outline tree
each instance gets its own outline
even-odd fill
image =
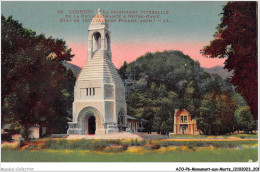
[[[216,38],[210,42],[210,45],[205,47],[201,52],[206,56],[212,58],[227,58],[224,67],[230,71],[233,71],[233,75],[231,81],[236,87],[236,88],[246,100],[255,119],[259,118],[258,117],[257,109],[258,105],[258,97],[257,99],[258,92],[257,88],[258,86],[257,81],[258,77],[257,70],[257,16],[256,12],[257,2],[251,2],[228,2],[223,10],[221,22],[217,27],[217,31],[214,36]]]
[[[221,92],[219,90],[215,93],[213,89],[213,92],[206,94],[202,99],[201,105],[199,110],[201,115],[197,117],[198,128],[205,134],[209,135],[213,134],[216,135],[228,133],[233,131],[234,114],[236,105],[234,101],[232,100],[231,91]]]
[[[63,132],[66,130],[67,122],[71,115],[71,108],[73,100],[73,89],[75,78],[71,70],[67,70],[62,63],[65,61],[70,61],[73,56],[63,40],[57,39],[47,38],[42,34],[38,35],[32,30],[23,28],[22,25],[11,17],[6,18],[2,15],[1,19],[2,37],[1,43],[2,43],[1,51],[2,61],[1,65],[2,83],[2,116],[3,122],[8,123],[15,124],[20,131],[24,136],[27,139],[29,133],[28,128],[34,125],[45,125],[49,128],[55,129],[55,132]]]
[[[234,129],[239,131],[240,130],[241,130],[248,133],[256,129],[256,121],[254,120],[249,108],[246,102],[242,96],[238,93],[234,93],[236,94],[233,94],[233,100],[236,101],[236,108],[234,116]]]
[[[127,79],[126,73],[127,63],[125,60],[123,65],[118,71],[120,75],[123,80]]]
[[[189,80],[185,89],[184,95],[182,97],[182,105],[180,109],[185,109],[191,114],[193,118],[199,115],[200,100],[201,98],[200,91],[196,82],[194,78],[193,78]]]
[[[152,130],[154,114],[155,113],[153,109],[150,107],[146,107],[143,111],[142,118],[146,120],[145,125],[145,129],[147,130],[148,134],[151,134]]]
[[[248,106],[240,106],[236,109],[234,119],[235,117],[235,129],[237,130],[241,130],[247,133],[252,132],[256,127],[255,128],[256,124],[256,123],[251,114]]]
[[[225,94],[229,96],[233,94],[232,86],[229,82],[214,74],[210,75],[202,70],[199,63],[193,60],[189,57],[178,51],[163,51],[165,52],[148,53],[145,55],[140,57],[134,62],[124,65],[122,70],[126,71],[124,75],[129,76],[130,81],[134,75],[135,77],[135,82],[129,87],[131,91],[126,91],[129,93],[126,99],[128,106],[128,113],[138,118],[149,119],[147,126],[150,131],[150,123],[152,126],[152,131],[167,134],[167,132],[172,130],[173,124],[172,116],[176,108],[177,109],[186,109],[191,114],[193,119],[197,119],[197,122],[201,124],[202,130],[206,133],[223,133],[232,131],[233,128],[231,124],[233,123],[234,110],[233,105],[234,101],[229,101]],[[153,113],[147,113],[148,109],[152,109]],[[222,99],[227,104],[221,104]],[[217,126],[217,130],[215,131],[213,126]],[[210,99],[214,96],[214,101]],[[224,126],[225,123],[227,127]]]

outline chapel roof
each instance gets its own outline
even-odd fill
[[[127,119],[135,120],[139,120],[138,119],[132,116],[128,115],[126,115]]]
[[[178,110],[180,109],[175,109],[175,114],[176,116],[185,115],[190,115],[188,111],[186,109]]]
[[[99,8],[97,13],[95,17],[93,18],[91,24],[90,22],[89,30],[97,29],[101,29],[104,28],[108,29],[109,27],[106,21],[105,20],[104,16],[101,14],[101,9]]]

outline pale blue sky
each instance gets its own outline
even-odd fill
[[[48,36],[52,36],[56,38],[62,38],[68,42],[87,42],[88,23],[60,23],[59,20],[60,16],[57,14],[57,10],[61,10],[65,11],[72,10],[92,10],[96,12],[98,8],[105,10],[168,10],[170,14],[166,16],[170,19],[170,23],[156,23],[144,24],[140,23],[136,24],[130,23],[114,23],[109,25],[112,31],[112,41],[121,42],[133,41],[148,42],[157,41],[166,42],[170,41],[179,42],[207,42],[211,40],[213,35],[220,20],[220,14],[226,2],[222,1],[216,2],[167,2],[119,2],[121,1],[113,2],[65,2],[32,2],[26,1],[28,2],[1,2],[2,6],[2,13],[5,17],[11,15],[22,23],[24,27],[37,31],[37,34],[42,33]]]

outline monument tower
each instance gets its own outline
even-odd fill
[[[68,123],[69,125],[68,134],[86,135],[89,134],[106,134],[123,130],[126,126],[126,113],[125,90],[124,85],[115,67],[112,62],[112,56],[110,42],[111,39],[109,27],[101,13],[99,8],[97,15],[93,18],[88,30],[88,58],[87,62],[80,73],[76,81],[74,89],[73,116],[73,121]]]

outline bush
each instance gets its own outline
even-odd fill
[[[39,145],[27,145],[29,146],[25,146],[23,150],[37,150],[41,149],[41,146]]]
[[[113,146],[108,146],[103,149],[104,152],[122,152],[126,150],[128,148],[126,146],[120,145],[111,145]]]
[[[48,148],[57,149],[60,147],[56,147],[57,145],[57,140],[48,139],[50,140],[46,140],[45,143],[45,147]]]
[[[9,144],[5,144],[1,146],[1,149],[4,150],[16,150],[20,148],[20,144],[18,143],[7,143]]]
[[[158,143],[157,141],[153,141],[152,143],[151,141],[151,149],[159,149],[161,147]]]
[[[148,142],[145,140],[132,139],[130,140],[123,140],[119,141],[119,144],[126,146],[142,146],[146,144]]]
[[[65,139],[60,139],[62,140],[47,140],[45,143],[46,148],[53,149],[67,149],[72,150],[76,149],[79,150],[101,150],[107,146],[109,145],[109,141],[103,140],[88,140],[84,139],[72,141],[69,141]]]

